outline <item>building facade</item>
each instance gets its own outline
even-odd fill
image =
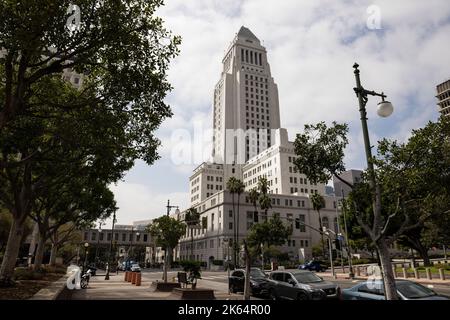
[[[264,150],[272,144],[270,133],[271,129],[280,129],[280,120],[278,90],[271,73],[266,50],[261,44],[260,40],[246,27],[241,27],[228,49],[222,61],[223,69],[219,82],[215,86],[213,103],[214,107],[213,118],[213,126],[214,130],[212,155],[214,163],[231,164],[243,164],[253,156]],[[250,137],[248,131],[253,129],[254,135]]]
[[[363,172],[364,171],[351,169],[341,173],[339,176],[340,178],[353,185],[357,183],[361,182],[361,176]],[[333,176],[334,191],[337,197],[343,197],[341,196],[347,197],[349,193],[350,193],[352,189],[346,184],[337,178]]]
[[[269,188],[268,193],[272,194],[295,195],[302,195],[315,194],[325,195],[325,185],[312,183],[308,180],[304,174],[299,173],[294,163],[296,157],[293,142],[288,141],[288,134],[286,129],[282,128],[275,131],[274,138],[274,144],[270,147],[248,161],[243,167],[243,182],[247,191],[257,187],[260,178],[267,178]]]
[[[285,245],[278,247],[281,252],[288,253],[292,260],[301,261],[312,257],[312,247],[320,242],[319,223],[317,211],[313,210],[312,204],[308,195],[271,195],[272,207],[266,215],[258,207],[257,211],[247,198],[246,193],[241,195],[240,200],[239,212],[235,211],[238,216],[239,223],[235,225],[234,221],[232,196],[226,189],[213,195],[195,207],[200,213],[200,221],[205,221],[199,227],[194,228],[191,236],[191,229],[186,229],[186,234],[181,238],[179,246],[175,251],[174,258],[183,260],[190,259],[206,262],[213,260],[220,260],[229,261],[232,254],[230,247],[233,241],[234,230],[237,226],[239,240],[245,239],[249,231],[254,224],[270,219],[273,215],[277,215],[287,224],[291,224],[293,228],[292,235]],[[338,211],[336,207],[336,201],[334,197],[324,196],[326,204],[325,208],[321,210],[322,222],[324,226],[338,233]],[[184,221],[186,210],[173,218]]]
[[[437,86],[437,95],[439,112],[444,116],[450,116],[450,79],[442,83]]]

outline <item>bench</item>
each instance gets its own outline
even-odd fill
[[[183,284],[185,289],[186,287],[187,289],[187,285],[191,285],[192,288],[193,282],[188,279],[187,274],[186,272],[178,272],[177,276],[178,280],[178,284],[179,282],[182,288],[183,288]]]

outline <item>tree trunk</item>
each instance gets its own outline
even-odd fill
[[[168,264],[169,258],[170,247],[166,247],[165,257],[164,262],[164,269],[163,280],[166,284],[168,281],[168,268],[169,262]]]
[[[237,249],[239,253],[239,227],[240,219],[239,215],[240,207],[240,194],[238,194],[237,209],[237,224],[236,228],[237,230],[236,235],[236,239]],[[237,257],[237,265],[240,265],[240,256],[238,252]]]
[[[376,244],[379,257],[381,265],[381,271],[383,278],[385,293],[386,300],[399,300],[397,293],[393,272],[391,260],[389,253],[388,245],[386,244],[384,239],[380,239]]]
[[[41,233],[39,236],[38,244],[37,248],[34,262],[33,267],[34,270],[39,270],[42,266],[43,259],[45,248],[45,238],[44,238]]]
[[[190,247],[191,255],[190,260],[194,260],[194,256],[193,252],[194,248],[194,243],[193,228],[191,228],[191,249]]]
[[[250,300],[251,289],[250,286],[250,275],[251,263],[251,259],[247,245],[246,241],[244,240],[245,263],[246,268],[245,269],[245,274],[244,293],[244,300]]]
[[[24,230],[24,221],[13,219],[10,230],[4,256],[0,269],[0,286],[10,286],[13,284],[12,277],[13,279],[14,270],[19,252]]]
[[[54,267],[56,264],[56,259],[58,248],[55,244],[52,244],[50,258],[50,263],[49,261],[50,266]]]
[[[317,210],[319,219],[319,225],[321,237],[322,253],[322,255],[325,259],[326,255],[326,254],[324,242],[323,229],[321,217],[320,210]]]
[[[233,265],[235,269],[236,267],[236,263],[237,259],[236,252],[236,244],[237,234],[236,229],[237,231],[236,219],[235,204],[235,200],[234,193],[232,193],[232,199],[233,217],[233,233],[234,231],[233,240]]]
[[[407,237],[407,241],[410,245],[412,248],[410,249],[415,249],[423,260],[424,264],[424,266],[431,266],[431,262],[428,253],[428,248],[424,246],[420,240],[421,239],[416,239],[409,237]]]

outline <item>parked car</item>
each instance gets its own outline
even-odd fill
[[[327,268],[326,265],[325,265],[319,261],[315,260],[312,260],[308,262],[299,266],[298,269],[302,270],[306,270],[318,272],[322,272],[326,271]]]
[[[385,300],[384,291],[384,285],[381,279],[377,279],[374,281],[365,281],[358,284],[351,288],[342,290],[342,299],[347,300]],[[432,290],[420,284],[407,280],[395,280],[397,292],[401,300],[449,300],[448,297],[441,296]]]
[[[120,268],[121,271],[131,271],[131,266],[134,264],[136,264],[136,262],[132,260],[125,260],[127,261],[123,261]]]
[[[306,270],[291,271],[293,272],[281,271],[275,271],[270,274],[269,294],[272,300],[282,299],[299,300],[323,300],[329,298],[340,298],[340,289],[338,285],[329,281],[325,281],[314,273]]]
[[[269,281],[266,274],[259,268],[251,268],[250,273],[250,284],[251,294],[255,296],[267,296],[269,291],[268,290],[268,285]],[[239,292],[244,292],[245,274],[245,270],[241,269],[235,269],[230,275],[229,280],[229,284],[230,292],[234,293]]]
[[[140,272],[141,270],[140,265],[137,263],[135,263],[131,265],[130,270],[133,272]]]

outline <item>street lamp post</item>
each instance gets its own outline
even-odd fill
[[[169,266],[168,266],[170,262],[171,258],[171,252],[172,248],[168,247],[166,249],[165,247],[164,262],[163,269],[164,267],[163,277],[163,281],[166,282],[168,281],[167,276],[167,274]],[[170,205],[170,199],[169,201],[168,199],[166,209],[167,207],[167,216],[169,216],[172,208],[176,208],[176,209],[175,213],[179,215],[180,213],[179,207]]]
[[[111,262],[112,250],[112,246],[114,234],[114,228],[116,220],[116,211],[114,211],[113,216],[112,228],[112,232],[110,240],[110,244],[106,269],[105,281],[110,279],[109,275]]]
[[[131,242],[129,251],[129,255],[128,260],[133,257],[133,243],[134,233],[133,235],[134,231],[134,227],[132,225],[131,230]]]
[[[88,250],[89,244],[87,241],[85,244],[84,242],[85,252],[85,260],[83,266],[83,275],[86,270],[87,266],[88,254]]]
[[[136,258],[138,265],[140,262],[140,254],[139,247],[137,241],[138,243],[138,239],[140,235],[140,233],[138,232],[136,232],[136,246],[138,247],[137,250],[138,248],[137,260]]]
[[[95,252],[94,267],[97,267],[98,256],[99,244],[100,239],[100,235],[102,231],[101,226],[102,226],[102,222],[99,222],[98,236],[97,241],[96,251]]]
[[[366,105],[368,101],[368,95],[381,97],[382,101],[378,103],[377,113],[381,118],[389,117],[393,112],[393,106],[389,101],[385,101],[386,95],[382,92],[381,94],[374,91],[370,91],[363,88],[361,84],[359,65],[356,63],[353,65],[356,83],[354,90],[358,98],[364,142],[368,169],[369,183],[371,189],[375,191],[375,197],[373,203],[374,224],[376,228],[381,216],[381,191],[380,187],[377,183],[372,158],[370,142],[368,130],[367,119]],[[389,282],[394,281],[393,276],[390,276],[391,270],[383,270],[392,278]],[[382,278],[385,285],[384,272],[381,272]],[[386,300],[390,294],[388,291],[385,296]]]
[[[349,243],[349,239],[346,220],[346,211],[344,207],[344,191],[345,190],[341,189],[342,201],[342,209],[344,217],[344,222],[345,238],[346,236],[345,241],[349,258],[349,276],[352,280],[354,277],[354,275],[352,261],[352,256],[351,247]]]
[[[328,236],[329,250],[329,255],[331,271],[333,278],[336,279],[336,276],[334,268],[332,250],[331,233],[335,233],[332,230],[328,229],[325,227],[323,227],[323,233]]]

